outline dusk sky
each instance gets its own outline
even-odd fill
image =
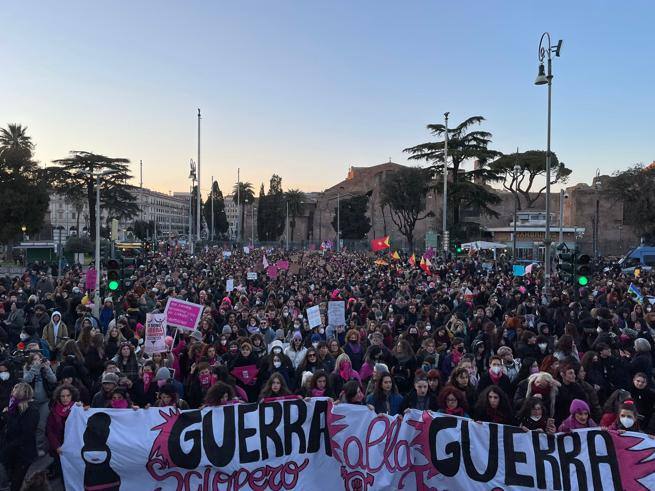
[[[284,188],[298,187],[306,191],[320,191],[344,178],[350,165],[367,166],[389,161],[406,163],[402,149],[429,140],[425,124],[443,121],[443,113],[449,110],[453,124],[475,114],[487,118],[483,128],[494,134],[492,148],[505,152],[546,148],[546,87],[533,86],[538,67],[537,48],[543,30],[564,41],[561,58],[554,59],[552,150],[574,170],[572,182],[588,182],[599,167],[603,173],[655,160],[653,113],[655,106],[655,69],[652,39],[655,11],[653,1],[448,2],[438,1],[329,1],[171,2],[162,0],[134,2],[7,2],[2,6],[0,100],[0,124],[25,124],[36,145],[36,157],[42,164],[66,156],[70,150],[86,150],[130,159],[137,182],[139,159],[143,159],[144,185],[163,192],[188,190],[188,160],[196,155],[196,107],[202,108],[202,190],[207,191],[212,173],[218,180],[224,193],[233,186],[240,166],[242,180],[252,182],[256,190],[275,173],[282,175]]]

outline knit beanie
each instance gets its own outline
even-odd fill
[[[590,412],[588,404],[584,401],[579,399],[575,399],[571,402],[570,409],[570,415],[574,415],[581,412],[585,412],[589,413]]]

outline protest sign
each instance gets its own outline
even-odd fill
[[[231,278],[226,280],[226,291],[228,292],[232,292],[234,289],[234,280]]]
[[[168,351],[165,343],[166,331],[165,313],[159,313],[155,314],[151,313],[146,313],[146,323],[144,347],[144,352],[150,354]]]
[[[278,270],[276,266],[274,265],[269,265],[266,271],[267,272],[267,276],[271,279],[274,280],[277,278],[278,274]]]
[[[165,320],[167,325],[189,330],[195,330],[197,326],[203,311],[203,306],[191,302],[169,297],[165,309]]]
[[[231,251],[223,251],[223,253],[222,254],[224,259],[231,257],[232,253]]]
[[[514,265],[512,266],[513,276],[517,277],[521,277],[525,275],[525,266],[523,265]]]
[[[243,249],[244,254],[248,255],[250,252],[250,247],[248,246],[244,246]]]
[[[345,301],[328,301],[328,323],[333,326],[345,325]]]
[[[257,272],[248,272],[247,275],[247,280],[257,280],[258,276],[257,277]]]
[[[316,327],[321,325],[320,309],[318,305],[306,308],[308,323],[311,328]]]
[[[281,259],[275,263],[275,265],[278,269],[279,270],[287,270],[289,267],[289,262],[285,260]]]
[[[411,410],[402,416],[377,414],[364,406],[341,404],[334,406],[326,398],[279,400],[257,404],[241,404],[182,411],[169,407],[138,410],[72,408],[66,423],[61,459],[66,489],[70,491],[89,489],[188,491],[327,489],[336,491],[431,490],[468,491],[501,489],[508,490],[634,490],[655,489],[655,439],[637,432],[621,433],[594,428],[555,434],[525,431],[518,427],[473,421],[469,419],[425,411]]]

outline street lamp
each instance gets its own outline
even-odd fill
[[[255,248],[254,247],[254,214],[256,210],[256,209],[253,202],[253,205],[251,205],[251,247]]]
[[[599,248],[599,193],[602,187],[600,179],[600,169],[597,169],[596,176],[594,181],[595,197],[596,198],[595,203],[594,231],[593,241],[594,243],[593,251],[594,253],[594,257],[596,258],[600,257]]]
[[[25,241],[26,241],[26,233],[27,229],[26,225],[22,225],[21,227],[22,235],[23,235],[22,240]]]
[[[61,278],[62,274],[62,233],[64,229],[65,228],[61,225],[60,225],[55,228],[59,231],[58,244],[58,278]]]
[[[444,260],[445,260],[449,249],[449,237],[447,223],[447,191],[448,169],[448,120],[449,112],[444,112],[445,124],[445,128],[444,133],[445,137],[444,142],[444,156],[443,179],[443,199],[442,222],[442,236]]]
[[[196,177],[196,165],[192,158],[190,161],[190,168],[189,179],[191,180],[191,184],[189,202],[189,229],[188,240],[191,254],[195,253],[194,252],[193,223],[193,191],[195,187]]]
[[[517,219],[518,197],[518,177],[522,170],[521,166],[519,165],[517,160],[517,162],[513,168],[513,179],[515,188],[514,197],[514,204],[513,227],[513,236],[512,255],[515,263],[517,256],[516,250],[517,246]],[[518,148],[517,150],[517,158],[518,156]]]
[[[344,187],[340,185],[337,191],[337,251],[340,252],[341,250],[341,238],[340,217],[340,194],[342,189],[343,191]]]
[[[544,287],[546,298],[549,298],[550,293],[551,267],[550,240],[550,191],[551,169],[551,107],[552,85],[552,54],[559,58],[562,44],[562,40],[558,41],[557,45],[553,46],[551,41],[551,37],[548,32],[544,32],[541,37],[538,50],[539,66],[538,76],[535,81],[535,85],[548,85],[547,122],[547,142],[546,165],[546,219],[544,243],[545,251],[545,275]],[[545,72],[544,59],[547,59],[547,73]],[[545,40],[548,45],[543,45]]]

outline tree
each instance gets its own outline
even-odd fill
[[[58,166],[47,168],[47,174],[48,182],[55,191],[63,195],[70,201],[85,199],[89,210],[91,237],[95,239],[96,219],[96,178],[90,174],[104,174],[100,179],[100,187],[101,206],[107,213],[107,224],[111,218],[122,219],[128,219],[138,214],[139,210],[136,198],[133,193],[134,187],[126,183],[133,177],[128,167],[129,160],[124,158],[114,158],[83,151],[72,151],[70,157],[52,161]]]
[[[606,189],[609,196],[621,202],[624,207],[623,215],[625,224],[632,226],[636,232],[649,242],[655,241],[655,166],[651,165],[645,168],[643,164],[639,164],[622,171],[615,172],[610,178],[603,181],[603,189]]]
[[[413,232],[417,222],[433,215],[433,212],[423,213],[426,207],[426,197],[429,186],[430,170],[417,167],[405,167],[385,176],[381,188],[381,202],[389,208],[391,219],[401,233],[407,239],[410,250],[413,250],[414,242]]]
[[[208,197],[203,210],[203,214],[207,223],[211,225],[212,211],[212,203],[213,201],[214,219],[214,234],[220,237],[224,235],[228,231],[229,227],[225,211],[224,197],[217,181],[213,181],[211,191]]]
[[[258,235],[261,240],[270,241],[276,240],[280,237],[284,230],[285,224],[285,206],[284,195],[282,189],[282,178],[275,174],[270,179],[268,194],[263,197],[260,193],[258,212]],[[263,187],[259,191],[263,191]]]
[[[303,204],[306,200],[306,195],[300,189],[290,189],[285,194],[285,200],[288,207],[288,211],[290,230],[290,241],[294,241],[294,232],[296,224],[296,219],[302,212]]]
[[[432,176],[439,176],[448,175],[451,181],[448,186],[449,207],[452,212],[452,224],[456,227],[460,220],[460,208],[468,206],[465,202],[470,192],[475,189],[478,198],[490,197],[494,194],[483,191],[484,186],[475,182],[476,178],[480,178],[488,180],[498,180],[498,175],[487,167],[488,161],[503,154],[488,148],[491,141],[492,134],[485,131],[468,131],[471,126],[482,123],[485,119],[481,116],[472,116],[453,128],[448,128],[448,157],[452,167],[444,172],[444,156],[445,140],[424,143],[403,150],[410,155],[409,159],[429,161]],[[426,126],[434,136],[444,137],[447,128],[442,124],[431,124]],[[460,168],[464,162],[471,159],[478,160],[478,167],[472,170],[462,172]],[[490,209],[487,203],[478,203],[484,205],[481,210],[486,212]],[[437,186],[436,191],[440,191],[441,186]]]
[[[366,213],[368,208],[368,203],[371,193],[369,193],[340,200],[338,211],[335,205],[333,219],[331,223],[334,230],[338,233],[339,226],[341,230],[341,238],[351,240],[360,240],[366,236],[371,228],[371,222]],[[339,220],[337,220],[337,210],[340,214]]]
[[[9,124],[7,128],[0,129],[0,206],[3,218],[3,225],[0,229],[0,242],[6,243],[19,237],[24,226],[28,234],[37,232],[41,229],[49,203],[49,196],[43,172],[32,158],[34,146],[31,139],[27,134],[27,128],[21,125]]]
[[[503,155],[489,165],[490,169],[497,174],[502,181],[503,188],[512,193],[517,200],[518,210],[522,209],[520,196],[524,197],[526,208],[531,209],[546,190],[545,176],[546,172],[546,151],[531,150],[526,152]],[[555,153],[551,152],[551,185],[559,183],[565,184],[572,172],[564,163],[559,161]],[[520,165],[521,171],[517,173],[513,172],[516,164]]]
[[[147,240],[150,237],[154,236],[155,228],[155,224],[153,220],[148,221],[142,220],[135,220],[133,224],[133,232],[136,237],[143,241]]]
[[[254,192],[252,184],[249,182],[240,182],[235,184],[233,190],[233,198],[237,205],[241,208],[240,227],[240,239],[243,240],[244,232],[244,226],[243,228],[245,213],[245,208],[244,204],[254,202]]]

